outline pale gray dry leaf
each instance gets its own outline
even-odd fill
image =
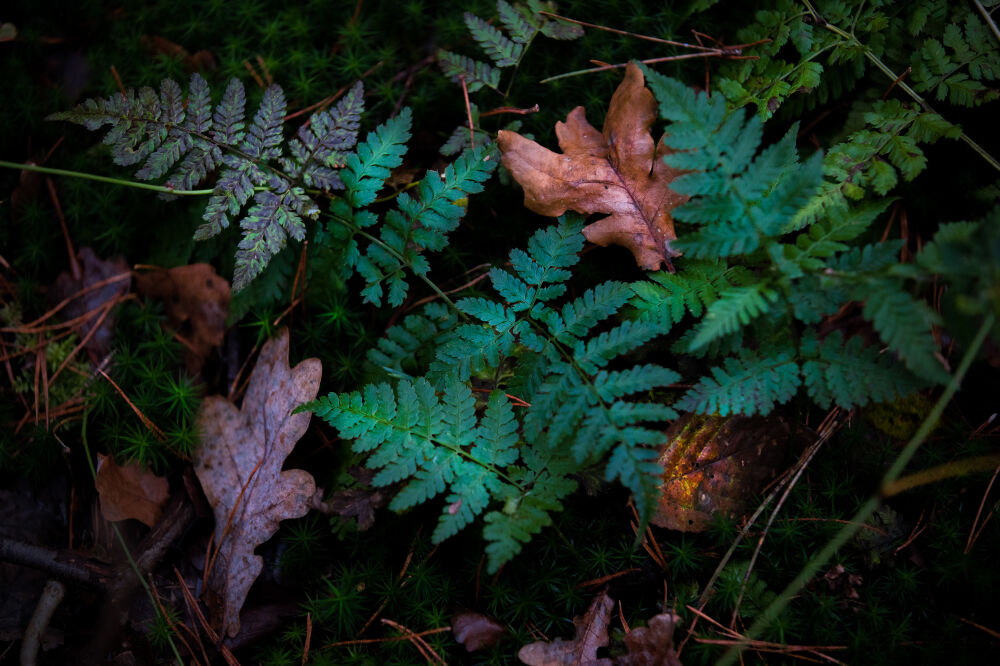
[[[263,560],[252,551],[276,532],[280,520],[299,517],[307,513],[317,490],[313,477],[303,470],[281,470],[285,460],[308,427],[310,413],[291,414],[295,407],[316,397],[321,379],[321,362],[314,358],[304,360],[293,369],[288,366],[289,332],[283,329],[262,347],[240,410],[222,396],[210,396],[203,402],[197,417],[197,426],[202,435],[202,444],[195,454],[195,470],[213,509],[216,521],[215,540],[219,550],[211,569],[206,599],[213,614],[213,622],[232,637],[240,630],[239,614],[250,587],[263,568]]]
[[[518,657],[522,662],[531,666],[612,666],[612,660],[597,657],[598,649],[608,645],[609,639],[607,630],[614,601],[603,591],[592,603],[583,617],[574,617],[575,635],[573,640],[557,639],[551,642],[540,641],[526,645],[519,650]]]

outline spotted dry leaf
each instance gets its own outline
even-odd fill
[[[202,435],[202,442],[194,457],[195,469],[216,518],[215,539],[218,548],[209,577],[206,600],[212,612],[213,622],[232,637],[240,630],[239,614],[251,586],[263,568],[263,559],[252,552],[278,530],[280,520],[301,517],[307,513],[316,494],[315,479],[307,472],[295,469],[281,471],[284,461],[309,425],[310,413],[291,414],[299,404],[316,399],[321,377],[321,364],[317,358],[306,359],[293,368],[288,365],[289,332],[283,329],[262,347],[240,410],[222,396],[210,396],[203,402],[197,417],[197,426]]]

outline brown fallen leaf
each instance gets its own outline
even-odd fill
[[[252,552],[278,530],[280,520],[301,517],[308,512],[316,491],[314,479],[308,472],[296,469],[281,471],[284,461],[309,425],[310,413],[291,414],[295,407],[316,397],[321,379],[321,362],[315,358],[306,359],[293,368],[288,365],[289,332],[283,328],[277,336],[263,345],[240,410],[222,396],[210,396],[203,402],[195,421],[202,435],[201,444],[194,454],[195,470],[216,518],[215,539],[218,551],[211,564],[206,600],[212,612],[213,623],[233,638],[239,632],[239,614],[250,587],[263,568],[263,559]]]
[[[715,513],[721,513],[733,517],[739,515],[764,484],[774,476],[787,448],[791,431],[790,426],[780,418],[744,417],[728,417],[687,415],[674,422],[666,432],[667,440],[658,459],[664,470],[657,510],[651,521],[654,525],[682,531],[699,532],[708,528]]]
[[[557,639],[551,642],[539,641],[523,646],[518,653],[518,657],[522,662],[531,666],[612,666],[612,659],[596,657],[598,649],[609,645],[608,626],[614,602],[606,592],[602,592],[592,603],[583,617],[574,617],[575,635],[573,640]]]
[[[222,344],[225,332],[230,299],[230,284],[219,276],[210,264],[200,263],[168,269],[160,269],[135,276],[137,291],[144,295],[164,302],[170,325],[186,342],[186,365],[189,375],[194,376],[198,374],[212,350]]]
[[[140,44],[152,55],[163,55],[169,58],[175,58],[181,62],[189,73],[197,71],[214,71],[217,67],[216,60],[210,51],[202,49],[192,55],[183,47],[178,44],[158,35],[143,35],[140,39]]]
[[[679,254],[670,247],[676,236],[670,211],[688,198],[670,190],[669,183],[682,172],[667,166],[662,158],[671,151],[662,140],[655,145],[649,131],[656,117],[656,102],[651,92],[645,88],[643,74],[637,66],[629,63],[624,80],[612,96],[602,134],[587,122],[583,107],[573,108],[565,121],[556,123],[556,133],[562,154],[557,154],[512,131],[500,130],[497,141],[502,153],[502,163],[525,190],[525,206],[536,213],[554,217],[571,210],[584,214],[605,213],[609,216],[585,226],[584,234],[589,241],[602,246],[617,244],[630,249],[640,267],[650,270],[672,267],[671,258]]]
[[[61,273],[49,290],[48,297],[51,304],[56,304],[87,287],[102,282],[106,284],[90,290],[69,302],[60,312],[66,321],[88,313],[93,313],[90,319],[81,325],[79,332],[81,338],[86,338],[96,322],[100,320],[99,307],[128,292],[130,281],[128,265],[121,256],[102,261],[90,247],[84,246],[77,253],[82,271],[82,279],[77,279],[67,272]],[[109,313],[84,346],[99,361],[106,357],[110,350],[115,322],[113,314]]]
[[[624,641],[629,653],[616,659],[615,663],[619,666],[681,666],[681,662],[673,645],[673,634],[681,618],[676,614],[671,612],[665,612],[650,618],[646,627],[638,627],[625,634]]]
[[[95,483],[99,498],[100,509],[104,518],[109,521],[117,521],[134,518],[151,527],[156,523],[162,513],[162,509],[169,498],[169,484],[166,478],[157,476],[134,462],[120,467],[112,458],[99,454]]]
[[[460,611],[453,616],[451,622],[452,630],[456,640],[465,647],[468,652],[472,652],[495,645],[507,632],[506,627],[496,619],[481,613],[473,611]]]

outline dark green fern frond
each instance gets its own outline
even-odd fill
[[[321,111],[313,114],[308,124],[301,126],[296,136],[288,143],[292,159],[281,159],[283,169],[294,177],[301,177],[306,186],[327,190],[338,190],[344,187],[336,170],[345,166],[348,152],[356,145],[361,115],[364,109],[363,89],[360,80],[338,103],[333,112]]]
[[[135,174],[141,180],[153,180],[166,176],[165,186],[186,191],[205,181],[213,170],[222,167],[206,206],[202,225],[195,231],[195,240],[211,239],[237,219],[243,232],[237,251],[233,287],[236,292],[244,288],[291,239],[303,240],[306,229],[302,218],[316,218],[320,209],[303,188],[307,187],[328,191],[343,187],[337,171],[346,164],[349,150],[354,146],[363,105],[361,83],[356,84],[332,112],[318,111],[288,144],[291,155],[285,157],[283,127],[286,103],[281,87],[272,84],[266,90],[250,124],[245,120],[246,94],[240,80],[230,80],[219,104],[212,108],[209,86],[199,74],[192,74],[186,101],[177,82],[164,79],[159,94],[148,88],[84,102],[71,111],[53,114],[50,119],[75,121],[92,130],[112,125],[103,142],[110,146],[114,161],[126,167],[145,161]],[[367,179],[359,191],[365,197],[370,189]],[[252,196],[254,201],[242,216]],[[381,187],[384,176],[373,188]]]
[[[802,343],[802,356],[809,359],[802,363],[802,374],[805,385],[812,399],[821,407],[828,408],[833,404],[848,409],[874,402],[889,402],[920,389],[923,383],[908,373],[902,372],[889,355],[880,354],[876,346],[866,346],[861,336],[854,336],[845,342],[840,331],[835,331],[821,341],[811,332]]]
[[[682,269],[675,273],[660,271],[648,273],[650,280],[633,284],[635,295],[631,302],[639,317],[648,318],[658,323],[666,331],[685,317],[686,312],[699,319],[704,313],[706,308],[716,301],[723,290],[743,283],[747,277],[747,271],[740,266],[728,267],[720,261],[685,260],[682,265]]]
[[[496,66],[501,68],[513,65],[519,61],[524,49],[524,43],[510,39],[499,30],[480,18],[466,11],[463,16],[466,24],[475,40]]]
[[[437,54],[438,62],[445,75],[455,82],[464,81],[469,92],[474,92],[485,86],[495,90],[499,88],[501,74],[499,69],[494,68],[482,62],[466,56],[439,49]]]
[[[782,351],[772,355],[744,349],[737,358],[727,358],[721,367],[712,367],[711,376],[702,377],[675,405],[679,409],[705,414],[718,414],[724,416],[731,414],[741,414],[748,415],[769,413],[774,406],[788,401],[794,396],[801,383],[798,365],[790,352]]]

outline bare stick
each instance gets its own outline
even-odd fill
[[[44,633],[55,610],[64,597],[65,593],[65,586],[60,582],[50,579],[46,584],[33,614],[24,634],[20,654],[20,666],[35,666],[38,650]]]

